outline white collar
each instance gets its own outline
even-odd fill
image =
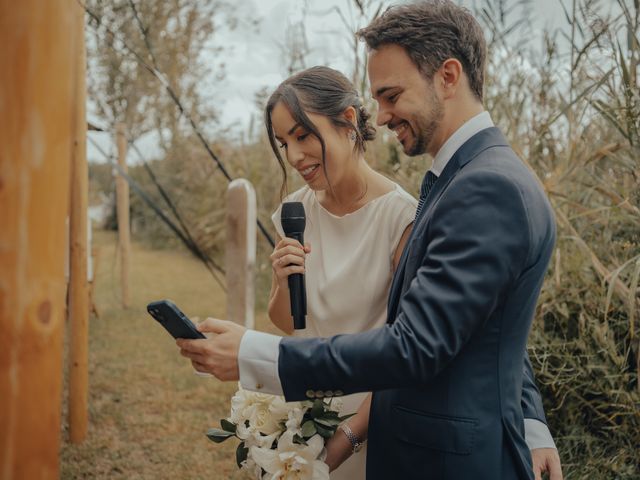
[[[468,120],[453,133],[441,147],[434,158],[431,170],[435,175],[440,176],[449,161],[458,149],[468,140],[477,133],[483,130],[495,126],[488,111],[484,111]]]

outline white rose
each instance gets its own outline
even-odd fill
[[[306,445],[297,444],[293,442],[293,432],[287,431],[280,437],[276,450],[257,447],[250,447],[249,454],[253,461],[267,472],[264,478],[268,480],[329,480],[329,466],[318,458],[324,446],[324,441],[320,435],[315,435],[308,440]]]
[[[301,425],[306,409],[301,408],[301,406],[295,406],[289,410],[288,414],[288,418],[285,425],[287,430],[291,431],[295,434],[301,435]]]
[[[259,432],[268,435],[281,431],[281,423],[287,419],[289,407],[282,397],[251,392],[241,389],[239,389],[231,400],[231,414],[229,420],[237,425],[237,433],[238,437],[244,440],[254,432]],[[249,424],[245,425],[248,420]]]

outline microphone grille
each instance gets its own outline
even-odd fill
[[[285,202],[282,204],[281,217],[285,218],[296,217],[305,217],[305,211],[302,202]]]
[[[283,229],[286,234],[299,232],[303,232],[305,228],[305,212],[303,204],[300,202],[285,202],[282,204],[281,215],[281,221]]]

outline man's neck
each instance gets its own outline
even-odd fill
[[[428,153],[434,158],[437,153],[449,138],[463,125],[472,118],[484,111],[483,105],[479,102],[473,102],[463,106],[452,105],[448,110],[432,143],[429,147]]]

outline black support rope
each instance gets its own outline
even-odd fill
[[[226,288],[223,281],[221,280],[216,272],[219,272],[224,275],[225,273],[223,268],[201,250],[190,235],[183,233],[175,224],[156,204],[151,198],[137,183],[134,179],[129,176],[115,160],[112,156],[107,154],[93,139],[89,137],[89,141],[98,149],[109,162],[118,172],[118,174],[124,178],[132,189],[160,218],[176,235],[193,254],[203,262],[221,288],[226,292]]]
[[[182,103],[164,75],[159,70],[147,35],[147,31],[144,27],[133,2],[130,2],[137,23],[143,37],[150,56],[154,65],[150,65],[131,47],[115,32],[107,26],[103,24],[100,17],[88,8],[85,4],[78,0],[79,3],[89,16],[95,20],[98,26],[102,26],[111,35],[119,40],[127,51],[134,57],[136,61],[162,84],[172,100],[178,108],[181,114],[185,116],[193,130],[210,157],[214,162],[225,177],[230,183],[233,179],[217,155],[213,151],[191,115],[185,110]],[[273,239],[259,219],[257,219],[257,225],[262,234],[272,247],[276,246]]]

